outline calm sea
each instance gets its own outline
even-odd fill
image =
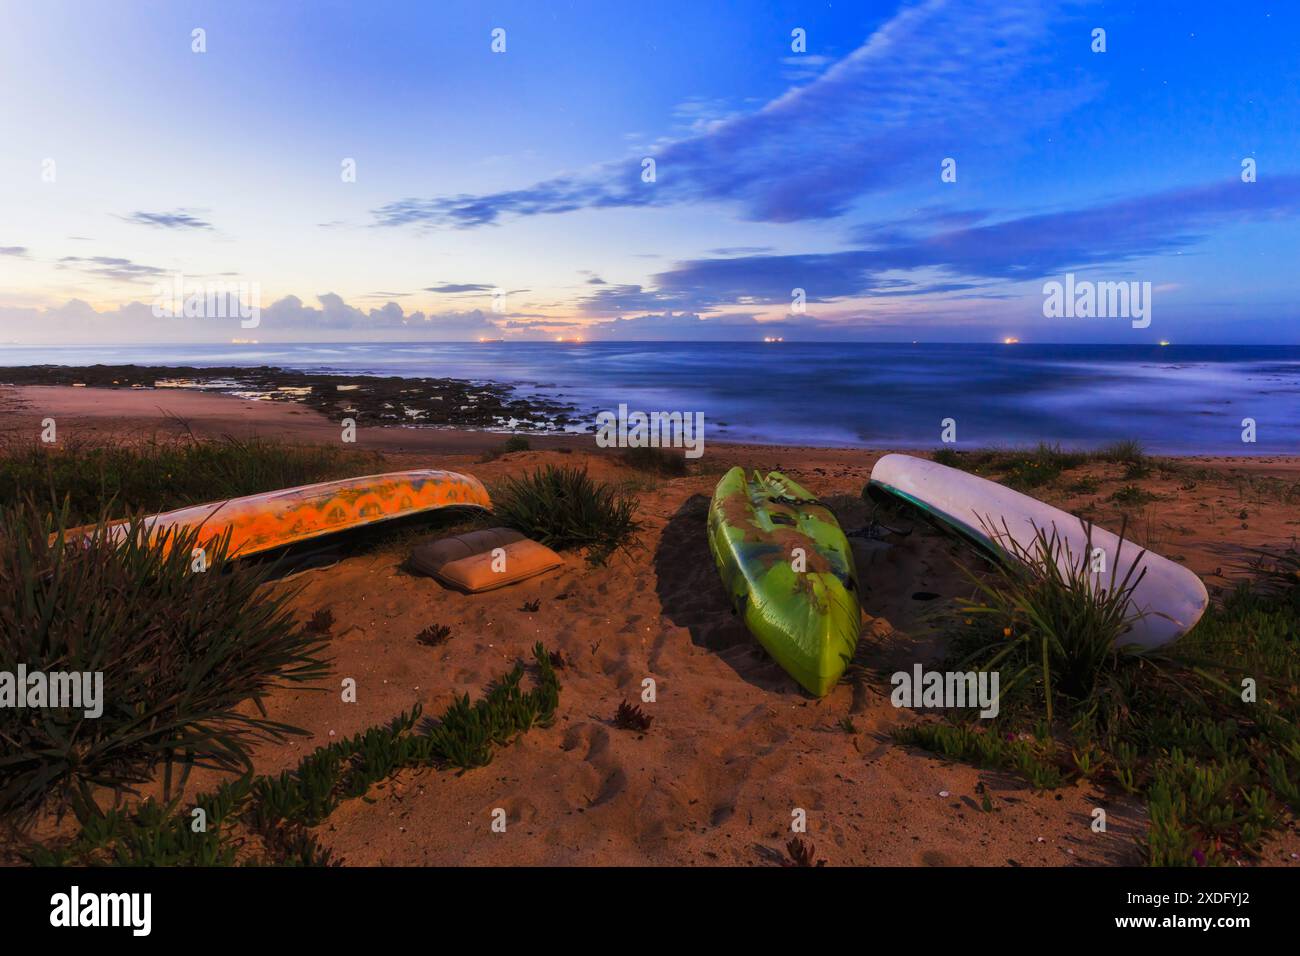
[[[633,410],[704,412],[707,438],[810,445],[927,448],[939,446],[942,420],[955,419],[959,447],[1012,446],[1044,441],[1085,448],[1124,438],[1138,439],[1155,452],[1199,454],[1300,453],[1300,347],[991,345],[823,343],[368,343],[328,344],[52,348],[6,347],[0,350],[0,365],[114,363],[212,365],[275,365],[312,371],[452,377],[512,383],[526,393],[562,398],[591,414],[625,403]],[[1257,443],[1244,444],[1242,420],[1255,419]]]

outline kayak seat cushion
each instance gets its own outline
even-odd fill
[[[420,545],[413,549],[408,563],[413,570],[433,577],[448,586],[471,593],[491,590],[519,582],[554,569],[563,563],[563,559],[552,550],[512,529],[493,528],[441,539]]]

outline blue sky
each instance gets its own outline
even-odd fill
[[[1150,2],[1118,4],[1039,0],[828,3],[83,3],[50,1],[9,4],[0,57],[0,342],[86,342],[519,338],[879,340],[1300,343],[1300,11],[1291,3]],[[1043,284],[1070,272],[1081,280],[1151,282],[1151,326],[1137,330],[1124,318],[1045,318]],[[262,307],[255,331],[223,318],[155,318],[155,285],[180,273],[188,284],[249,283]],[[1243,159],[1257,163],[1257,182],[1242,182]],[[206,53],[192,51],[193,29],[205,30]],[[1093,29],[1105,29],[1106,52],[1093,52]],[[492,30],[505,30],[505,52],[492,52]],[[793,289],[805,289],[805,311],[791,311]],[[794,29],[805,31],[806,52],[791,50]],[[940,178],[947,158],[956,160],[956,182]],[[343,161],[355,160],[355,182],[343,181]],[[654,182],[642,180],[645,159],[655,160]]]

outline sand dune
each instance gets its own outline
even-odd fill
[[[464,596],[400,569],[407,547],[387,547],[295,576],[304,615],[324,606],[335,614],[332,649],[336,679],[356,677],[359,702],[345,705],[334,692],[282,691],[271,699],[269,717],[305,727],[312,737],[258,750],[258,771],[288,769],[314,747],[386,720],[417,702],[435,714],[460,693],[475,695],[540,639],[566,656],[559,718],[553,727],[528,733],[484,769],[467,773],[407,773],[340,808],[322,827],[322,839],[351,864],[764,864],[782,856],[794,810],[806,810],[809,839],[829,865],[1053,865],[1137,863],[1134,840],[1145,828],[1141,803],[1084,784],[1041,795],[1013,777],[944,761],[890,741],[889,730],[919,717],[889,705],[889,672],[940,652],[920,624],[925,604],[915,593],[955,594],[960,585],[951,541],[921,530],[894,547],[857,543],[865,595],[864,677],[814,701],[766,656],[731,613],[708,552],[703,525],[708,496],[725,466],[780,467],[828,499],[847,529],[864,525],[870,511],[859,495],[879,452],[709,445],[702,475],[648,480],[580,438],[538,440],[540,448],[480,464],[478,453],[501,437],[451,432],[362,430],[359,445],[383,451],[394,468],[441,467],[472,472],[487,482],[548,462],[585,464],[598,478],[639,482],[643,531],[636,547],[600,568],[570,554],[560,571],[500,591]],[[167,394],[28,388],[0,391],[5,435],[26,436],[47,413],[58,417],[61,437],[121,435],[170,427],[158,405],[188,418],[195,433],[334,439],[338,427],[303,408],[197,394]],[[1219,475],[1188,489],[1155,476],[1140,483],[1162,498],[1143,522],[1157,549],[1203,575],[1212,590],[1245,548],[1281,543],[1300,532],[1296,509],[1243,490],[1242,476],[1300,476],[1297,459],[1205,460]],[[655,720],[645,734],[616,729],[611,720],[621,700],[638,702],[645,678],[656,681],[657,702],[641,705]],[[1113,525],[1118,513],[1104,498],[1120,481],[1089,465],[1106,483],[1097,495],[1048,499],[1065,507],[1095,506],[1100,523]],[[451,626],[451,641],[435,649],[417,644],[415,634],[433,622]],[[1088,829],[1093,807],[1106,807],[1110,825],[1103,835]],[[492,809],[504,807],[509,823],[504,835],[489,830]],[[994,813],[981,811],[975,789],[981,781],[993,798]],[[1293,832],[1267,857],[1272,862],[1295,850]],[[839,726],[850,715],[857,732]]]

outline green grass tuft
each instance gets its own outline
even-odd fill
[[[1123,464],[1143,463],[1147,457],[1143,445],[1136,440],[1128,439],[1111,443],[1096,450],[1093,455],[1097,460]]]
[[[103,518],[88,539],[63,542],[69,510],[52,517],[30,501],[0,509],[0,670],[13,673],[21,662],[29,672],[99,672],[103,682],[103,715],[84,717],[84,708],[0,708],[0,811],[35,811],[48,797],[84,810],[93,803],[96,786],[122,792],[149,779],[160,761],[171,771],[172,760],[229,770],[248,765],[248,745],[257,738],[280,738],[301,731],[257,715],[241,703],[260,702],[273,687],[321,678],[327,671],[319,656],[325,645],[324,634],[294,621],[287,606],[291,593],[264,591],[265,572],[230,562],[224,540],[206,546],[207,570],[193,571],[191,554],[199,531],[147,541],[137,518],[121,542],[109,538]]]
[[[1146,573],[1136,568],[1145,552],[1139,552],[1125,569],[1113,563],[1106,578],[1091,571],[1092,526],[1085,523],[1086,545],[1076,555],[1056,530],[1037,529],[1034,542],[1026,547],[1013,540],[1006,529],[988,529],[1001,546],[1010,550],[1008,560],[997,563],[989,576],[966,572],[976,591],[975,597],[958,605],[957,614],[977,625],[963,633],[957,645],[966,652],[966,662],[984,669],[1001,669],[1004,696],[1027,684],[1036,684],[1050,721],[1056,696],[1079,700],[1092,696],[1105,676],[1122,665],[1124,637],[1137,617],[1131,609],[1132,592]]]
[[[1110,500],[1124,507],[1139,507],[1159,499],[1157,496],[1136,485],[1128,484],[1111,494]]]
[[[607,484],[593,480],[583,468],[547,466],[520,477],[507,477],[493,491],[494,515],[502,523],[556,550],[587,548],[590,562],[602,565],[614,551],[627,545],[641,527],[635,518],[637,503],[634,498]]]

